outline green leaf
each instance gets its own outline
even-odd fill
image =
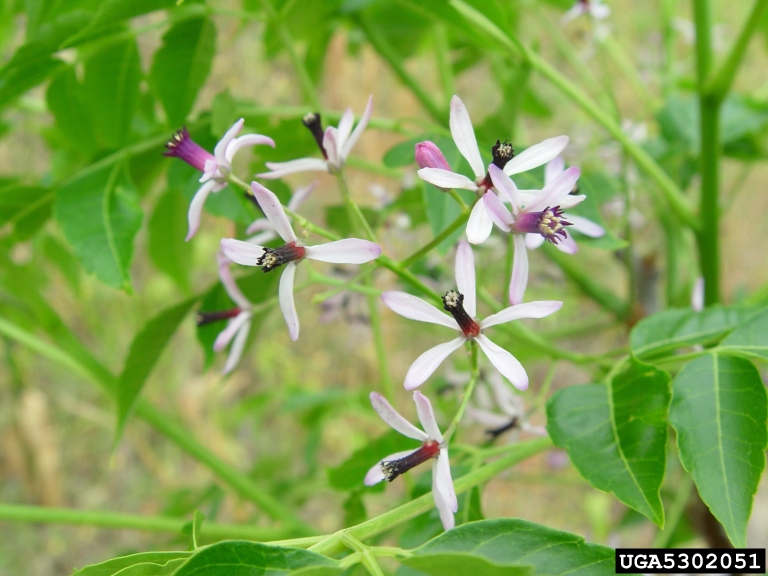
[[[740,325],[719,344],[718,349],[730,354],[735,353],[741,355],[765,360],[768,359],[768,308],[752,317]]]
[[[129,268],[133,252],[133,240],[141,225],[142,212],[136,201],[136,193],[126,174],[125,167],[121,162],[89,172],[78,178],[67,183],[55,192],[54,214],[62,229],[68,242],[85,269],[110,286],[130,288]]]
[[[175,574],[175,576],[233,576],[237,574],[258,576],[262,575],[277,576],[301,570],[301,574],[321,574],[331,576],[343,572],[337,562],[315,553],[301,549],[284,548],[246,541],[226,541],[199,549]]]
[[[131,38],[125,40],[111,41],[87,59],[85,63],[85,73],[83,85],[86,102],[92,116],[98,142],[102,147],[114,149],[120,147],[128,141],[135,108],[137,104],[141,77],[140,61],[135,39]]]
[[[143,563],[134,565],[123,569],[116,573],[115,576],[172,576],[176,571],[185,561],[185,559],[169,560],[166,564],[148,563]]]
[[[95,130],[89,110],[85,102],[83,88],[77,78],[74,67],[68,66],[55,76],[49,86],[46,95],[48,106],[54,117],[56,126],[65,142],[85,158],[90,158],[97,149]]]
[[[711,307],[699,312],[689,309],[668,309],[641,320],[630,332],[630,348],[634,356],[643,359],[649,359],[675,350],[679,348],[696,344],[708,344],[718,340],[755,312],[755,308],[739,307]]]
[[[486,576],[526,576],[534,574],[533,567],[528,565],[517,566],[501,565],[492,562],[481,556],[469,553],[445,552],[437,554],[426,554],[400,559],[401,563],[422,573],[434,576],[464,576],[471,574]]]
[[[181,552],[151,552],[135,554],[116,558],[75,571],[73,576],[112,576],[124,569],[133,566],[144,564],[151,564],[160,567],[176,560],[180,559],[184,559],[190,556],[191,552],[179,551]]]
[[[95,30],[130,19],[137,16],[165,8],[172,8],[175,4],[177,0],[104,0],[99,7],[98,11],[88,26],[84,28],[81,32],[69,40],[66,44],[70,45],[92,34]]]
[[[364,487],[363,481],[368,470],[380,460],[389,455],[397,452],[419,448],[418,443],[395,431],[390,431],[363,447],[355,451],[347,460],[337,467],[328,469],[328,477],[330,486],[341,491],[360,489]],[[384,485],[379,483],[374,489],[382,490]]]
[[[765,450],[768,443],[766,424],[768,417],[768,402],[765,388],[755,367],[748,360],[714,354],[709,354],[689,362],[674,379],[672,402],[669,415],[671,424],[676,431],[680,458],[685,469],[691,473],[701,498],[724,528],[734,547],[746,547],[746,528],[755,494],[765,463]]]
[[[236,102],[227,88],[216,95],[213,99],[211,107],[211,134],[217,138],[224,134],[238,119]]]
[[[195,18],[175,23],[163,37],[163,45],[155,54],[150,75],[150,79],[166,112],[169,124],[177,127],[183,123],[193,106],[199,91],[208,76],[215,51],[216,29],[213,23],[207,18]]]
[[[579,194],[586,194],[586,199],[574,207],[567,210],[567,214],[574,214],[587,218],[603,227],[607,233],[599,238],[593,238],[580,234],[576,231],[578,243],[587,245],[597,248],[614,251],[619,250],[627,246],[627,242],[614,234],[605,222],[600,211],[600,205],[615,197],[621,190],[621,186],[617,179],[606,173],[584,170],[578,182]]]
[[[353,236],[356,230],[357,221],[353,222],[350,221],[349,212],[345,205],[333,205],[325,207],[325,215],[326,223],[329,228],[343,237]],[[362,207],[361,211],[374,231],[377,226],[378,212],[370,208]]]
[[[612,493],[621,501],[640,512],[661,527],[664,522],[664,511],[659,493],[665,469],[667,434],[667,412],[670,400],[669,375],[665,372],[631,359],[628,369],[616,376],[606,385],[595,384],[569,387],[558,391],[547,404],[548,431],[554,443],[567,450],[572,461],[583,477],[598,489]]]
[[[117,399],[117,424],[115,432],[114,447],[118,444],[127,420],[137,402],[143,387],[154,366],[171,338],[198,299],[194,297],[184,301],[162,312],[149,321],[134,339],[132,343],[122,372],[118,380]]]
[[[190,282],[190,273],[192,266],[193,243],[186,242],[188,204],[180,191],[175,188],[169,188],[158,202],[148,224],[148,250],[153,263],[172,278],[183,292],[189,293],[191,289]]]
[[[577,576],[608,576],[614,574],[614,551],[607,547],[586,543],[582,537],[522,520],[510,519],[496,519],[464,524],[444,533],[412,552],[413,556],[399,560],[410,567],[419,558],[432,558],[436,563],[438,556],[453,558],[456,562],[454,569],[446,561],[440,564],[447,570],[455,570],[444,574],[487,574],[483,571],[473,571],[481,559],[497,566],[533,566],[537,574],[566,574]],[[492,574],[506,574],[506,572],[488,572]],[[466,561],[466,569],[461,569]]]
[[[54,196],[52,190],[38,186],[29,186],[14,182],[0,185],[0,226],[10,223],[14,227],[15,233],[23,239],[36,231],[49,217]]]

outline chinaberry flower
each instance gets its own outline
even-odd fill
[[[596,238],[604,236],[606,230],[601,226],[586,218],[571,214],[564,215],[567,221],[571,223],[572,229],[587,236]],[[565,171],[565,165],[562,156],[558,156],[545,165],[544,174],[544,183],[545,187],[553,181],[554,179]],[[542,234],[536,233],[528,233],[525,238],[527,248],[532,250],[538,248],[546,239]],[[561,201],[560,208],[566,210],[584,199],[584,196],[571,193]],[[520,196],[524,206],[535,197],[529,196],[525,193],[521,192]]]
[[[217,192],[227,186],[227,178],[231,170],[231,163],[235,155],[242,147],[263,144],[275,147],[274,141],[267,136],[252,134],[237,137],[243,126],[245,120],[241,118],[229,129],[215,147],[213,155],[192,140],[186,128],[179,130],[166,145],[167,151],[163,155],[179,158],[204,173],[199,181],[203,183],[196,193],[190,205],[188,216],[189,229],[186,241],[190,240],[198,229],[203,206],[206,199],[211,192]]]
[[[364,482],[369,487],[384,480],[390,481],[418,465],[432,459],[432,490],[435,503],[445,530],[455,527],[454,515],[459,508],[451,476],[448,449],[447,445],[438,427],[430,401],[417,390],[413,396],[419,419],[424,430],[418,429],[395,410],[383,396],[375,392],[370,394],[371,403],[384,422],[403,435],[423,443],[419,449],[395,453],[385,457],[367,472]]]
[[[219,352],[232,342],[229,354],[222,373],[226,375],[234,369],[240,361],[252,323],[252,305],[239,288],[231,274],[230,266],[232,261],[220,251],[217,255],[218,269],[220,280],[230,298],[238,306],[229,310],[210,312],[198,312],[198,326],[225,319],[229,320],[226,327],[217,337],[213,347],[214,351]]]
[[[246,234],[253,234],[257,234],[246,241],[254,244],[261,245],[276,239],[278,235],[270,221],[266,218],[257,218],[246,230]],[[305,187],[299,188],[293,193],[287,205],[290,210],[294,211],[298,210],[318,183],[315,181]]]
[[[556,245],[561,251],[572,254],[577,251],[576,244],[566,231],[566,227],[572,224],[564,218],[561,206],[566,201],[573,205],[577,197],[568,195],[581,174],[577,167],[570,167],[554,178],[537,194],[533,195],[523,207],[520,193],[514,182],[502,171],[491,165],[489,172],[497,190],[510,201],[512,208],[511,213],[496,195],[486,195],[483,199],[490,213],[494,223],[504,231],[514,235],[514,258],[512,276],[509,291],[510,304],[521,304],[528,279],[528,261],[525,234],[539,234],[546,240]],[[578,201],[584,200],[583,195]]]
[[[229,238],[221,240],[221,247],[226,256],[238,264],[252,266],[261,266],[264,272],[269,272],[281,266],[285,266],[279,285],[279,301],[281,310],[287,323],[292,340],[297,340],[299,333],[299,322],[293,296],[294,277],[297,263],[305,258],[334,263],[361,264],[376,259],[381,253],[381,246],[366,240],[350,238],[315,246],[305,246],[295,234],[285,213],[277,197],[270,191],[256,182],[252,182],[253,194],[276,232],[287,243],[277,248],[268,248],[252,243]]]
[[[480,321],[476,320],[476,294],[474,260],[471,247],[463,240],[457,248],[455,270],[457,290],[450,290],[442,297],[444,308],[450,315],[446,315],[430,304],[419,298],[403,292],[391,291],[382,293],[382,300],[393,311],[407,318],[442,325],[458,331],[458,337],[451,341],[437,346],[420,355],[407,372],[404,384],[406,389],[416,388],[428,378],[448,355],[459,348],[468,340],[474,339],[498,371],[517,388],[523,390],[528,387],[528,376],[520,363],[513,355],[490,340],[483,332],[487,328],[521,318],[540,318],[548,316],[561,308],[562,301],[538,301],[509,307]]]
[[[323,159],[315,158],[302,158],[285,162],[267,162],[266,165],[271,171],[256,176],[267,179],[277,179],[292,173],[307,171],[319,171],[335,173],[342,169],[351,150],[366,127],[372,115],[373,103],[373,97],[371,94],[364,112],[360,120],[353,130],[354,116],[351,108],[347,108],[340,120],[338,127],[328,127],[323,133],[320,113],[309,113],[303,119],[303,123],[312,133],[324,157]]]
[[[582,15],[587,14],[596,20],[605,20],[610,14],[610,8],[603,3],[602,0],[577,0],[574,4],[561,18],[561,24],[566,24]]]
[[[482,159],[468,112],[460,98],[454,95],[451,101],[449,125],[453,139],[459,151],[469,164],[475,176],[474,180],[462,175],[451,171],[441,154],[439,158],[430,148],[430,154],[421,154],[426,166],[422,166],[418,173],[422,179],[442,189],[459,188],[473,191],[480,197],[489,193],[493,185]],[[497,141],[496,145],[492,147],[493,164],[510,176],[540,166],[560,154],[568,142],[568,136],[558,136],[544,141],[527,149],[519,155],[515,155],[513,147],[509,143]],[[483,243],[491,233],[493,223],[483,202],[477,202],[470,215],[466,231],[468,240],[474,244]],[[421,165],[419,161],[417,147],[417,162]]]

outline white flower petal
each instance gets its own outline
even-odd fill
[[[339,154],[337,130],[335,127],[329,126],[324,133],[323,142],[323,148],[326,154],[328,164],[338,169],[341,167],[341,158]]]
[[[213,189],[216,183],[211,180],[201,186],[196,193],[191,202],[188,213],[188,233],[186,237],[186,241],[189,241],[196,233],[199,227],[200,220],[203,207],[205,201]]]
[[[578,247],[573,237],[569,234],[567,237],[561,240],[556,244],[556,248],[561,251],[568,254],[574,254],[578,252]]]
[[[253,194],[266,217],[280,236],[286,243],[295,242],[298,240],[279,200],[275,194],[257,182],[252,182],[251,187]]]
[[[610,14],[610,8],[606,5],[597,0],[591,0],[590,5],[589,12],[592,17],[598,20],[606,19]]]
[[[435,307],[422,299],[407,293],[398,291],[387,291],[382,293],[381,298],[385,305],[396,313],[407,318],[419,321],[445,326],[452,329],[461,330],[455,319],[439,310]]]
[[[557,136],[559,137],[550,138],[528,148],[508,162],[504,168],[504,172],[508,175],[512,175],[527,171],[547,163],[556,157],[564,150],[567,145],[569,140],[568,136]]]
[[[534,250],[541,246],[545,242],[545,238],[540,234],[527,233],[525,236],[525,243],[528,250]]]
[[[540,211],[547,207],[553,207],[560,204],[560,200],[568,196],[577,182],[580,175],[580,170],[576,167],[571,166],[567,169],[549,183],[543,189],[525,208],[526,212]]]
[[[568,193],[568,195],[562,198],[559,202],[559,204],[562,210],[566,210],[573,207],[577,205],[586,199],[586,195],[581,194],[577,195]]]
[[[386,479],[381,467],[381,464],[386,461],[391,461],[400,459],[414,452],[416,450],[410,450],[408,451],[403,451],[391,454],[383,458],[372,467],[370,468],[365,477],[364,481],[364,485],[368,486],[372,486]]]
[[[447,356],[460,347],[467,340],[463,335],[451,341],[440,345],[426,351],[416,359],[407,372],[404,385],[407,390],[411,390],[417,387],[427,380]]]
[[[220,165],[228,165],[228,161],[226,157],[226,152],[230,143],[237,135],[241,131],[244,124],[244,120],[242,117],[232,125],[232,126],[225,134],[215,147],[214,152],[216,159]]]
[[[273,139],[263,135],[255,134],[249,134],[233,139],[226,148],[225,156],[227,163],[231,164],[232,160],[239,150],[245,146],[264,145],[268,145],[275,149],[275,143]]]
[[[467,223],[466,232],[468,241],[473,244],[479,244],[488,239],[492,231],[494,222],[486,206],[485,202],[481,199],[480,201],[476,202],[471,212]]]
[[[605,235],[605,230],[603,227],[588,219],[577,215],[567,214],[569,215],[564,215],[565,219],[573,224],[572,229],[574,229],[580,233],[590,237],[597,238],[601,237]]]
[[[287,206],[292,210],[296,210],[300,208],[311,192],[314,190],[318,183],[317,181],[314,181],[308,185],[304,187],[299,188],[295,190],[290,199]]]
[[[279,283],[279,299],[280,307],[288,327],[290,336],[293,341],[297,341],[299,334],[299,321],[294,301],[293,290],[294,280],[296,269],[296,262],[289,262],[285,267]]]
[[[257,177],[265,179],[278,179],[290,174],[306,171],[316,171],[329,172],[326,160],[315,158],[301,158],[285,162],[267,162],[266,165],[270,172],[262,173],[256,175]]]
[[[350,135],[354,121],[354,115],[351,108],[347,108],[341,117],[338,125],[336,137],[337,148],[337,152],[340,156],[341,151]]]
[[[432,485],[432,489],[433,499],[445,532],[455,527],[455,520],[454,515],[445,499],[444,495],[439,491],[437,484],[437,461],[433,462]]]
[[[469,164],[476,178],[482,178],[485,174],[485,169],[477,143],[473,127],[468,113],[463,103],[459,97],[455,95],[451,98],[449,124],[452,136],[459,151]]]
[[[565,170],[565,164],[564,159],[560,154],[546,164],[544,170],[544,183],[545,185],[552,181],[553,179]]]
[[[481,329],[523,318],[542,318],[550,315],[559,310],[563,304],[561,301],[536,301],[516,305],[506,308],[495,314],[489,316],[480,322]]]
[[[217,253],[218,269],[220,280],[230,298],[243,310],[250,310],[252,305],[242,292],[232,276],[230,266],[232,260],[220,251]]]
[[[252,234],[256,232],[265,231],[270,231],[274,232],[274,228],[270,222],[265,218],[257,218],[246,230],[246,234]],[[265,242],[261,242],[262,244]]]
[[[462,240],[458,245],[456,253],[455,270],[455,277],[458,291],[465,296],[463,304],[466,311],[473,319],[477,315],[476,301],[476,281],[474,259],[473,253],[469,244]]]
[[[247,242],[262,246],[275,239],[279,237],[276,232],[270,227],[270,229],[262,232],[246,239]]]
[[[517,187],[510,177],[495,165],[491,164],[489,167],[489,173],[495,188],[510,201],[515,212],[521,208],[521,198]]]
[[[580,0],[576,0],[575,4],[567,11],[563,15],[560,20],[560,25],[565,25],[583,14],[584,12],[583,4]]]
[[[249,335],[251,324],[251,319],[249,314],[248,321],[237,333],[230,349],[222,374],[225,375],[231,372],[238,365],[243,353]]]
[[[370,397],[371,403],[374,409],[379,415],[384,422],[392,428],[405,436],[425,443],[429,438],[427,433],[419,429],[412,424],[401,415],[391,405],[382,395],[376,392],[371,392]]]
[[[472,190],[473,191],[478,188],[474,181],[463,175],[438,168],[422,168],[417,171],[418,176],[424,180],[440,188],[450,189],[452,188]]]
[[[216,352],[223,350],[230,342],[235,335],[246,323],[250,321],[251,316],[250,313],[239,313],[236,317],[229,320],[225,329],[218,334],[213,346],[213,350]]]
[[[264,254],[264,250],[263,246],[231,238],[226,238],[221,240],[221,249],[228,258],[237,263],[242,265],[253,266],[257,265],[257,260]]]
[[[500,198],[494,193],[490,191],[484,194],[481,202],[484,203],[492,222],[498,226],[503,232],[510,232],[512,223],[514,222],[514,218],[507,208],[503,204]]]
[[[487,381],[493,392],[496,403],[505,414],[510,417],[523,417],[525,413],[523,401],[521,397],[511,391],[509,387],[503,380],[499,372],[495,370],[488,375]]]
[[[421,424],[430,439],[442,443],[443,437],[438,427],[432,406],[428,398],[418,391],[415,391],[413,397],[416,407],[418,416]]]
[[[458,511],[458,504],[451,476],[449,456],[447,448],[442,448],[435,464],[433,472],[436,472],[436,482],[438,490],[443,497],[450,511],[454,513]]]
[[[528,377],[524,369],[518,360],[510,353],[488,339],[485,335],[481,334],[475,338],[476,341],[491,362],[503,376],[509,380],[518,390],[526,390],[528,386]]]
[[[503,415],[483,409],[468,406],[466,410],[468,416],[473,420],[481,425],[493,428],[500,428],[509,424],[511,420],[510,416]]]
[[[514,256],[512,273],[509,290],[509,300],[511,304],[516,305],[522,303],[528,279],[528,256],[524,236],[519,234],[515,234],[513,239],[514,243]]]
[[[206,182],[210,180],[218,174],[219,162],[214,159],[206,159],[204,165],[204,169],[203,174],[199,180],[200,183]]]
[[[366,240],[354,238],[350,238],[319,245],[305,247],[305,257],[312,259],[332,263],[362,264],[373,260],[379,257],[382,251],[379,245]]]
[[[373,105],[374,102],[373,95],[370,95],[365,109],[362,116],[351,135],[349,137],[345,142],[341,150],[341,157],[344,162],[357,141],[367,126],[372,115]]]

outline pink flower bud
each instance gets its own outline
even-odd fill
[[[415,159],[420,168],[436,168],[451,171],[450,167],[439,148],[432,141],[426,141],[415,144]]]

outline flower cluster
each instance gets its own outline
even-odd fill
[[[384,457],[369,470],[364,481],[366,485],[392,480],[422,463],[432,461],[432,493],[445,530],[452,528],[458,505],[453,486],[448,453],[448,442],[465,409],[473,420],[490,425],[493,437],[513,428],[543,433],[527,423],[521,401],[502,380],[502,376],[517,389],[526,391],[530,378],[515,356],[485,335],[490,328],[518,319],[547,317],[563,307],[560,301],[523,302],[528,276],[528,251],[547,241],[570,255],[578,249],[569,232],[574,229],[588,236],[601,236],[605,230],[591,221],[564,213],[586,198],[575,188],[581,172],[575,167],[566,168],[561,154],[568,143],[568,136],[554,136],[517,154],[510,142],[498,140],[491,150],[491,163],[484,163],[467,110],[458,95],[451,100],[449,124],[456,147],[469,164],[475,178],[453,171],[439,148],[429,140],[416,144],[415,157],[421,179],[443,190],[458,188],[474,192],[476,196],[466,227],[467,239],[455,247],[455,286],[441,296],[442,311],[432,303],[402,291],[385,291],[380,298],[393,312],[410,319],[441,325],[454,331],[455,337],[420,354],[405,374],[404,388],[411,391],[425,383],[449,354],[465,346],[474,355],[478,347],[495,369],[478,390],[478,402],[470,401],[471,390],[445,436],[440,432],[431,402],[418,390],[412,396],[423,431],[409,423],[383,396],[373,391],[370,396],[372,406],[385,423],[404,435],[422,443],[420,447]],[[345,238],[311,246],[305,242],[307,232],[297,235],[288,217],[307,223],[295,214],[316,184],[296,190],[285,210],[275,193],[253,180],[248,191],[264,215],[246,229],[247,239],[223,238],[217,258],[220,281],[236,307],[230,310],[200,313],[200,323],[228,320],[213,346],[216,351],[231,346],[223,373],[233,370],[244,352],[253,319],[254,307],[232,277],[231,265],[259,266],[265,274],[282,267],[277,300],[293,341],[299,338],[299,320],[293,292],[297,264],[306,259],[330,263],[363,264],[379,258],[383,248],[371,240]],[[183,128],[167,144],[167,155],[178,157],[202,172],[201,185],[189,208],[189,239],[196,233],[205,197],[231,184],[244,185],[231,174],[233,156],[245,145],[276,145],[269,137],[253,134],[237,137],[243,127],[242,118],[228,131],[211,154],[195,143]],[[369,123],[374,105],[371,97],[356,127],[351,109],[345,110],[337,127],[322,128],[320,113],[307,114],[302,121],[314,137],[324,158],[305,158],[266,165],[269,171],[255,176],[270,180],[301,171],[324,171],[340,178],[351,150]],[[509,290],[510,306],[479,320],[478,316],[475,260],[471,244],[481,244],[491,235],[494,226],[513,237],[514,261]],[[544,165],[544,184],[541,190],[520,190],[511,177]]]

